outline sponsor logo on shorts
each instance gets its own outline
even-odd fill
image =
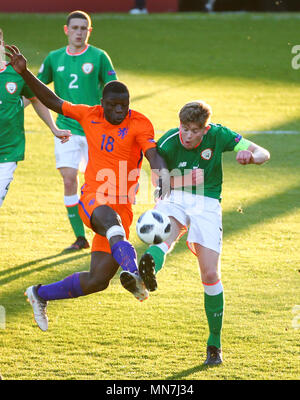
[[[85,74],[89,74],[93,71],[94,67],[95,66],[91,63],[85,63],[82,65],[82,69]]]
[[[201,152],[201,158],[205,160],[210,160],[212,156],[213,152],[210,148],[206,149]]]
[[[5,86],[7,91],[11,94],[14,94],[16,92],[17,88],[17,84],[14,82],[7,82]]]

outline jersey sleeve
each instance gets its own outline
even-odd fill
[[[37,78],[43,82],[44,84],[48,84],[53,81],[53,76],[51,64],[51,59],[50,55],[48,55],[41,65],[38,73]]]
[[[99,80],[105,84],[113,80],[117,80],[117,75],[115,71],[111,60],[108,54],[104,51],[103,51],[100,56],[100,65],[99,76]]]
[[[222,145],[222,149],[224,152],[227,151],[233,151],[235,147],[242,139],[242,135],[239,134],[225,127],[222,127],[220,131],[220,136]]]
[[[76,120],[80,123],[83,119],[87,113],[90,107],[87,105],[77,104],[73,104],[69,102],[65,101],[64,101],[62,105],[62,109],[63,115],[69,118]]]
[[[28,99],[30,99],[36,97],[35,95],[31,90],[25,82],[21,92],[22,93],[20,94]]]
[[[138,121],[138,124],[136,132],[136,140],[137,142],[140,146],[144,154],[151,148],[155,148],[156,147],[156,143],[154,138],[155,134],[154,133],[154,129],[152,123],[147,118],[143,116],[143,118]]]

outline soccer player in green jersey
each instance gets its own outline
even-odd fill
[[[220,256],[222,244],[222,214],[220,205],[222,182],[222,153],[226,151],[233,151],[237,152],[236,161],[240,164],[262,164],[271,158],[267,150],[244,138],[240,135],[223,126],[210,123],[210,119],[212,112],[210,106],[200,100],[185,105],[179,112],[180,128],[171,129],[160,138],[157,143],[158,152],[165,160],[171,175],[171,197],[157,201],[155,209],[169,215],[171,222],[171,236],[164,243],[150,246],[141,258],[139,265],[139,272],[148,290],[153,292],[157,287],[156,274],[163,266],[166,254],[170,252],[177,240],[188,231],[187,238],[187,244],[190,249],[197,257],[204,290],[204,303],[209,329],[209,337],[207,343],[207,354],[206,365],[214,365],[222,363],[221,339],[224,305],[224,297],[220,271]]]
[[[54,122],[49,110],[38,100],[22,78],[12,67],[2,60],[0,68],[0,207],[2,204],[8,191],[10,183],[13,179],[13,175],[19,161],[24,160],[25,146],[24,121],[24,106],[31,103],[39,117],[46,123],[56,137],[64,143],[70,135],[69,131],[58,129]],[[0,45],[3,49],[3,33],[0,28]]]
[[[92,30],[90,16],[82,11],[74,11],[68,15],[64,31],[68,40],[68,45],[55,51],[51,51],[41,66],[38,77],[43,83],[48,84],[54,81],[54,91],[61,98],[75,104],[86,104],[92,106],[99,104],[102,96],[102,91],[105,84],[117,78],[110,58],[105,51],[88,44],[89,37]],[[72,136],[68,142],[62,146],[59,141],[55,139],[55,148],[56,166],[62,177],[64,185],[64,202],[70,222],[77,240],[66,250],[79,250],[90,246],[85,237],[84,225],[78,213],[78,170],[84,172],[88,156],[88,149],[84,131],[78,122],[59,114],[57,120],[57,126],[63,129],[68,129],[72,132]]]

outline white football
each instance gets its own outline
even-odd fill
[[[153,210],[148,210],[141,215],[138,220],[136,226],[136,230],[139,237],[144,243],[151,244],[158,244],[164,241],[169,237],[171,230],[171,225],[169,217],[159,211]]]

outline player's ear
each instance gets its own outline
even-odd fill
[[[88,27],[88,31],[91,35],[91,33],[93,29],[91,26],[89,29]]]
[[[66,25],[64,25],[64,32],[67,36],[68,32],[68,26]]]

